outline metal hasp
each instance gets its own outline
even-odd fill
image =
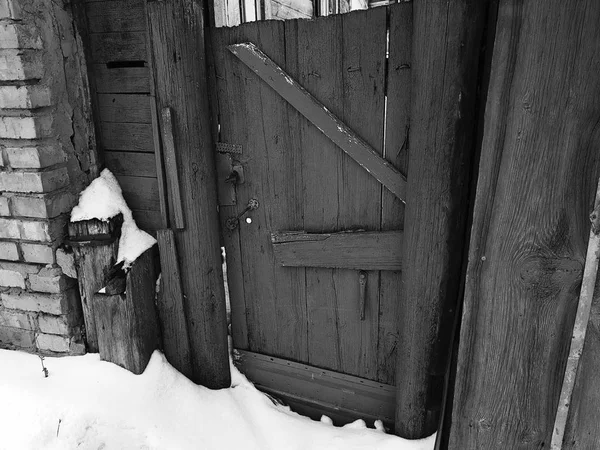
[[[365,320],[366,297],[367,271],[359,271],[359,278],[360,298],[359,302],[360,316],[360,321]]]
[[[240,218],[250,211],[255,210],[260,206],[258,200],[253,198],[249,200],[248,204],[245,209],[236,216],[235,217],[231,217],[227,219],[226,224],[227,228],[232,231],[236,229]]]

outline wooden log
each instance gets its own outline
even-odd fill
[[[179,263],[173,230],[158,230],[157,237],[160,252],[161,270],[161,281],[157,304],[163,339],[163,349],[166,357],[173,367],[189,378],[193,376],[191,353],[190,349],[188,328],[185,315]]]
[[[437,429],[443,393],[443,382],[450,350],[450,335],[458,298],[467,214],[471,164],[476,133],[475,118],[478,64],[485,19],[486,2],[420,0],[413,3],[412,97],[409,162],[405,225],[404,258],[405,262],[401,295],[402,301],[398,308],[397,389],[396,433],[405,438],[420,438],[431,435]]]
[[[193,364],[193,381],[211,388],[222,388],[230,386],[225,296],[221,264],[220,237],[217,207],[216,174],[210,120],[205,59],[203,6],[201,2],[190,0],[148,1],[147,8],[158,110],[169,106],[177,118],[174,127],[174,137],[178,155],[182,202],[186,213],[186,229],[175,233],[175,239],[179,253],[182,283]]]
[[[565,4],[559,0],[514,2],[502,0],[498,6],[497,23],[492,28],[495,36],[485,111],[477,187],[471,232],[452,415],[448,448],[465,449],[479,448],[534,449],[549,448],[576,314],[589,233],[589,211],[593,204],[600,168],[600,78],[597,71],[600,58],[600,2],[586,0]],[[598,316],[592,316],[585,345],[592,353],[583,350],[581,372],[576,383],[563,446],[572,449],[597,449],[600,438],[599,353]]]
[[[291,267],[312,267],[339,268],[363,270],[402,270],[402,239],[403,233],[399,231],[390,231],[386,232],[347,232],[323,234],[299,232],[283,232],[271,234],[275,258],[280,265]]]
[[[405,202],[406,178],[367,143],[357,135],[345,124],[332,113],[252,43],[229,45],[229,50],[250,68],[340,148],[356,161],[363,168],[400,199]]]
[[[78,282],[84,318],[87,345],[90,352],[98,352],[98,344],[97,331],[93,303],[93,295],[104,286],[106,276],[115,263],[118,255],[119,238],[121,230],[122,216],[120,215],[108,221],[90,220],[70,223],[68,227],[69,239],[74,249],[74,255],[78,278]]]
[[[127,274],[126,285],[126,293],[118,295],[108,295],[96,293],[93,298],[95,320],[97,325],[99,353],[102,360],[112,362],[136,374],[141,374],[145,369],[153,351],[159,347],[159,327],[154,303],[156,276],[155,263],[156,245],[138,257]]]

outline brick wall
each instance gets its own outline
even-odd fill
[[[72,257],[62,246],[68,214],[76,201],[78,192],[96,175],[94,140],[87,85],[80,42],[75,34],[71,15],[61,0],[0,0],[0,347],[24,349],[46,353],[81,353],[85,351],[82,339],[82,314]]]

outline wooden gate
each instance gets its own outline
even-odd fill
[[[233,341],[241,368],[260,388],[286,400],[298,410],[310,414],[325,413],[340,421],[361,417],[394,422],[397,331],[396,319],[401,279],[402,233],[405,206],[402,201],[330,139],[325,118],[304,116],[266,83],[276,83],[272,76],[263,74],[265,82],[227,47],[233,44],[252,43],[285,72],[291,87],[295,81],[340,120],[338,129],[367,149],[368,145],[393,165],[381,170],[406,172],[410,87],[411,9],[404,4],[390,6],[309,21],[267,21],[211,30],[209,38],[212,79],[211,100],[216,132],[220,214],[228,265]],[[362,163],[380,179],[385,178],[372,166],[385,167],[378,158]],[[402,174],[384,183],[404,185]]]

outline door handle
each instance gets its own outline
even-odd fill
[[[226,222],[227,228],[232,231],[236,229],[238,225],[239,219],[245,215],[249,211],[255,210],[259,207],[259,203],[257,199],[252,198],[249,201],[245,209],[236,216],[228,218]]]

